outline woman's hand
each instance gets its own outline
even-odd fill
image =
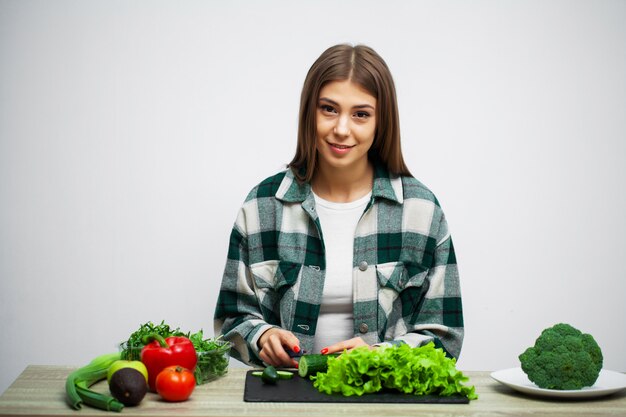
[[[264,332],[258,340],[258,345],[260,349],[260,358],[269,365],[287,367],[297,367],[297,362],[287,354],[284,347],[286,346],[297,354],[300,350],[299,341],[294,334],[286,330],[278,328],[271,328]]]
[[[362,346],[370,346],[360,337],[356,337],[351,339],[340,342],[324,348],[321,351],[322,354],[330,354],[338,352],[342,352],[345,350],[350,350]]]

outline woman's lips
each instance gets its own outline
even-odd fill
[[[345,154],[350,151],[350,149],[354,147],[356,145],[344,145],[332,143],[329,142],[330,149],[335,153],[340,154]]]

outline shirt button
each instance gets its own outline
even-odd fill
[[[359,270],[364,271],[366,271],[368,267],[368,263],[365,261],[361,261],[359,264]]]
[[[359,327],[359,329],[360,333],[364,334],[367,333],[369,328],[367,324],[365,323],[361,323]]]

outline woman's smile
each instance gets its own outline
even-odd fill
[[[341,155],[347,154],[355,145],[345,145],[334,143],[327,142],[333,152],[338,154]]]

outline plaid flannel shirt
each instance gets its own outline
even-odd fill
[[[369,345],[384,342],[411,344],[415,346],[432,341],[450,356],[459,357],[464,331],[459,280],[454,249],[445,218],[436,198],[426,187],[413,177],[391,177],[384,168],[376,166],[371,199],[358,223],[355,234],[353,264],[353,301],[354,335],[362,337]],[[289,169],[263,181],[250,192],[239,212],[231,233],[225,270],[215,312],[215,332],[233,343],[232,356],[248,364],[261,364],[257,342],[262,332],[272,327],[280,327],[295,333],[303,350],[312,351],[325,277],[324,234],[333,230],[321,230],[310,183],[299,184]]]

